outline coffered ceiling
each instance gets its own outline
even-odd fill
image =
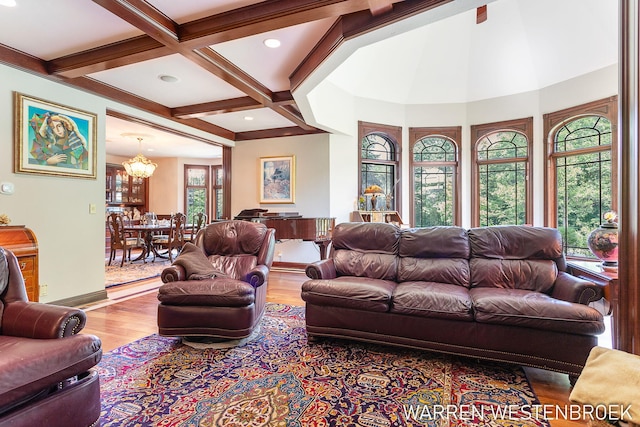
[[[466,102],[521,91],[534,90],[617,62],[617,0],[498,0],[492,1],[458,0],[57,0],[53,1],[17,0],[17,7],[0,9],[0,61],[100,95],[211,134],[211,141],[235,141],[324,132],[306,121],[297,104],[297,86],[348,42],[352,43],[345,60],[326,77],[336,85],[358,96],[403,103]],[[156,156],[173,156],[177,147],[183,156],[208,157],[219,155],[220,149],[202,150],[203,141],[174,135],[115,114],[107,121],[107,151],[127,156],[138,149],[120,135],[136,131],[154,136],[148,144],[157,144]],[[476,25],[475,7],[488,3],[488,21]],[[280,40],[279,48],[268,48],[264,43],[267,38]],[[381,37],[370,37],[383,28],[387,32]]]

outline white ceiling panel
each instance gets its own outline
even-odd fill
[[[165,0],[148,0],[150,4],[174,21],[179,24],[192,21],[200,18],[228,11],[234,9],[262,2],[263,0],[195,0],[187,1]]]
[[[16,7],[0,9],[0,43],[45,60],[49,60],[73,53],[142,34],[142,32],[114,15],[90,0],[18,0]]]
[[[180,55],[175,54],[159,58],[117,68],[90,74],[89,77],[139,96],[172,108],[182,106],[245,96],[244,93],[206,71]],[[162,75],[170,75],[176,77],[178,81],[171,83],[164,82],[158,78]]]
[[[203,120],[221,127],[237,132],[242,132],[274,128],[291,127],[295,124],[270,109],[264,108],[256,109],[209,116],[203,118]],[[251,116],[251,120],[244,119]]]
[[[217,44],[210,47],[247,72],[255,79],[272,91],[279,91],[288,90],[290,86],[289,77],[305,57],[334,23],[335,19],[324,19],[268,32],[227,42]],[[269,48],[264,45],[264,39],[275,38],[281,42],[281,46],[277,48]]]

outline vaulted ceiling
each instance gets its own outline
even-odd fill
[[[17,7],[0,9],[0,61],[100,95],[211,134],[211,141],[235,141],[324,132],[306,121],[296,102],[296,88],[348,42],[352,42],[345,59],[325,77],[354,95],[402,103],[466,102],[540,88],[617,62],[617,0],[498,0],[494,1],[458,0],[97,0],[63,0],[47,1],[17,0]],[[126,151],[128,142],[120,136],[145,126],[145,133],[158,131],[111,110],[107,125],[107,143]],[[157,152],[189,146],[191,139],[173,134]],[[488,3],[488,21],[476,25],[476,6]],[[265,46],[265,39],[280,39],[281,47],[273,49]],[[164,142],[164,136],[158,136],[154,143]],[[205,149],[202,156],[212,156]]]

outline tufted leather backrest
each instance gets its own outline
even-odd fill
[[[442,227],[415,228],[403,230],[399,241],[399,253],[400,259],[398,269],[398,281],[425,281],[452,284],[469,287],[470,279],[469,265],[468,261],[470,248],[467,231],[459,227]]]
[[[264,224],[245,221],[234,220],[217,222],[209,224],[198,233],[194,244],[202,249],[216,270],[220,271],[233,278],[240,279],[253,268],[261,264],[271,268],[275,247],[274,230],[267,228]]]
[[[490,287],[523,289],[547,293],[554,285],[559,269],[563,270],[565,266],[565,261],[562,249],[562,239],[558,230],[545,227],[513,226],[494,226],[475,228],[468,231],[469,239],[471,246],[471,257],[470,262],[472,287]]]
[[[385,223],[341,223],[336,226],[332,234],[332,243],[331,256],[334,261],[336,272],[339,276],[356,276],[390,280],[395,280],[397,272],[397,260],[400,232],[399,227]]]

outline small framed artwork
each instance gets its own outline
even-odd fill
[[[260,203],[268,204],[271,203],[287,203],[291,204],[295,202],[295,156],[283,156],[281,157],[263,157],[259,159],[260,193]]]
[[[97,115],[15,92],[14,101],[15,129],[14,133],[15,145],[15,173],[22,173],[96,179],[96,163]]]

